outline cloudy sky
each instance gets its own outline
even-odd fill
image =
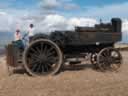
[[[83,26],[93,26],[94,24],[99,22],[100,18],[104,20],[105,21],[111,21],[109,20],[113,17],[120,17],[126,23],[128,22],[127,20],[128,16],[128,0],[0,0],[0,32],[4,32],[5,31],[12,32],[17,28],[19,28],[24,31],[27,30],[28,26],[30,23],[34,23],[37,31],[40,32],[50,32],[50,31],[58,29],[59,30],[61,29],[66,30],[70,30],[74,28],[74,26],[78,26],[76,25]],[[125,31],[128,29],[126,24],[125,25]]]

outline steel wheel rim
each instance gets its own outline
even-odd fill
[[[31,44],[27,49],[25,53],[24,59],[25,63],[25,67],[30,74],[30,75],[37,76],[44,75],[42,76],[53,74],[55,74],[61,66],[62,60],[62,56],[61,52],[59,48],[56,44],[49,40],[39,39],[41,40],[37,40],[36,43]]]

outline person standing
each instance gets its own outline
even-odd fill
[[[35,25],[31,24],[29,26],[28,32],[29,42],[31,42],[32,38],[34,35],[34,30],[35,32],[34,26]]]
[[[25,46],[28,46],[32,39],[34,35],[34,30],[35,32],[34,25],[32,24],[30,24],[28,29],[26,33],[24,34],[23,39]]]

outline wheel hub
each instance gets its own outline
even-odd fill
[[[47,56],[44,55],[46,54],[41,54],[39,57],[41,63],[47,62]]]

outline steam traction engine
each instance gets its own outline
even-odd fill
[[[21,50],[22,49],[17,48],[13,43],[9,44],[6,49],[7,51],[7,64],[9,67],[13,67],[15,68],[22,65],[23,67],[30,75],[35,76],[40,76],[53,75],[60,71],[61,67],[63,66],[64,62],[70,58],[74,58],[78,57],[80,58],[84,57],[88,54],[92,54],[90,56],[90,60],[92,64],[100,70],[102,71],[113,70],[115,71],[119,69],[122,61],[122,57],[120,53],[117,49],[114,48],[114,44],[119,41],[121,41],[122,36],[121,31],[121,20],[118,18],[113,18],[110,23],[105,23],[97,24],[93,27],[77,27],[76,26],[75,31],[58,31],[52,32],[48,35],[40,33],[41,34],[36,34],[32,39],[30,43],[26,48]]]

